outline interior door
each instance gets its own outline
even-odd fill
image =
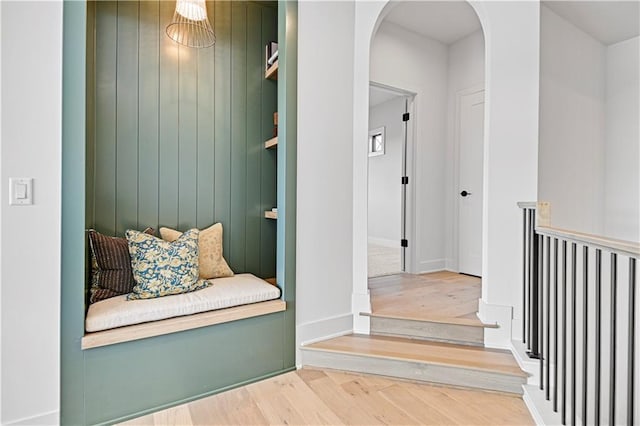
[[[483,149],[484,127],[484,89],[476,92],[461,95],[459,99],[458,131],[459,139],[459,152],[458,219],[458,252],[459,272],[481,277],[482,271],[482,217],[483,183]]]

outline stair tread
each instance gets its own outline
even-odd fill
[[[470,318],[448,317],[438,317],[420,316],[399,314],[395,313],[391,314],[379,313],[374,312],[372,313],[361,312],[360,315],[365,316],[381,318],[405,320],[438,323],[443,324],[454,325],[469,326],[483,328],[498,328],[497,324],[490,324],[484,323],[478,319]]]
[[[304,346],[303,349],[307,349],[398,360],[450,366],[461,368],[484,371],[526,378],[528,374],[521,370],[510,351],[447,343],[418,340],[386,336],[352,334],[334,338]]]

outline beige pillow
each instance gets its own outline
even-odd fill
[[[221,223],[216,223],[210,227],[200,231],[198,243],[199,253],[199,277],[205,279],[209,279],[233,276],[234,274],[223,257],[223,250],[222,241],[223,229]],[[163,240],[170,242],[177,240],[183,233],[169,228],[162,227],[159,231]]]

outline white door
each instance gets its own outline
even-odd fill
[[[484,96],[484,90],[464,94],[459,97],[458,133],[459,137],[459,157],[458,168],[459,172],[458,199],[458,242],[459,272],[481,277],[482,271],[482,216],[483,182]]]

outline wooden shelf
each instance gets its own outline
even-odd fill
[[[277,136],[273,138],[266,141],[265,144],[265,148],[267,149],[272,148],[277,146],[278,142],[278,138]]]
[[[268,79],[277,80],[278,74],[278,62],[276,59],[276,62],[270,67],[265,71],[265,78]]]
[[[270,219],[277,219],[277,212],[274,212],[270,210],[266,211],[265,210],[264,217]]]

